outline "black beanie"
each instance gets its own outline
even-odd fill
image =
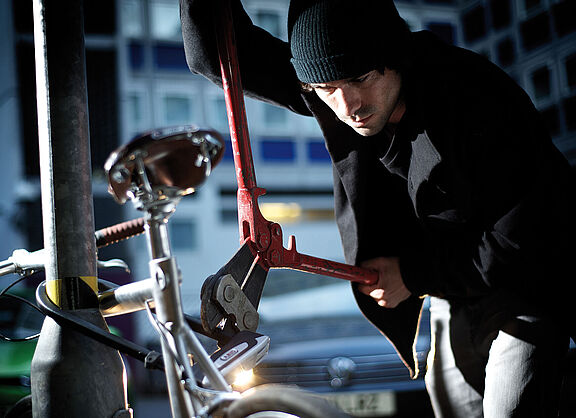
[[[288,18],[288,31],[292,57],[291,61],[299,80],[305,83],[321,83],[359,76],[375,69],[381,69],[385,66],[397,69],[410,32],[405,22],[399,15],[392,0],[291,0]]]

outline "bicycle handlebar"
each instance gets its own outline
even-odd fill
[[[46,254],[43,248],[33,252],[22,249],[16,249],[8,259],[0,261],[0,276],[16,273],[28,272],[32,270],[39,270],[44,268]],[[133,220],[127,221],[96,231],[95,236],[97,247],[101,248],[138,235],[145,231],[145,222],[144,218],[138,218]],[[104,267],[115,267],[128,268],[121,260],[112,260],[100,264]]]
[[[24,249],[16,249],[9,258],[0,262],[0,276],[15,273],[20,273],[26,270],[38,270],[44,268],[45,260],[45,253],[44,249],[38,250],[33,252],[29,252]]]
[[[96,244],[98,248],[101,248],[138,235],[144,232],[145,221],[143,217],[127,221],[108,227],[99,230],[95,232]]]

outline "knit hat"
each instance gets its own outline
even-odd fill
[[[404,21],[399,15],[392,0],[291,0],[288,18],[288,31],[292,57],[291,61],[299,80],[305,83],[320,83],[354,77],[385,66],[393,67],[388,63],[397,61],[410,33]]]

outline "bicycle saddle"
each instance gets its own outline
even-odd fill
[[[143,133],[111,153],[104,166],[109,183],[108,190],[114,197],[116,201],[122,204],[127,200],[137,198],[143,191],[156,194],[159,200],[173,195],[180,196],[192,193],[205,181],[214,166],[221,160],[224,149],[224,142],[220,134],[212,130],[202,130],[192,125],[154,130]]]

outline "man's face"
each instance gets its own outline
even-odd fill
[[[397,123],[397,117],[399,113],[399,102],[401,86],[401,77],[399,73],[390,69],[386,69],[383,73],[375,70],[361,76],[347,79],[324,83],[315,83],[309,84],[320,99],[330,107],[340,120],[351,127],[362,136],[371,136],[379,133],[389,121]]]

